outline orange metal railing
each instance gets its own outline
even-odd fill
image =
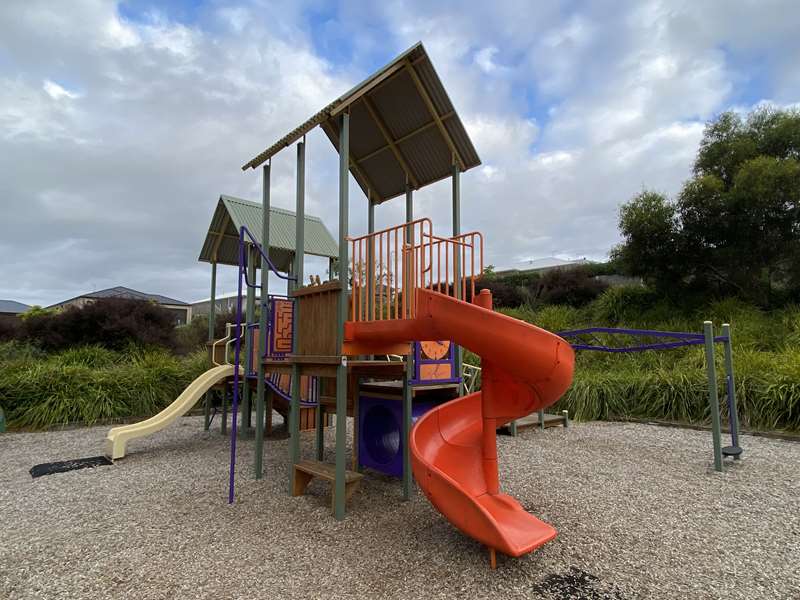
[[[416,314],[416,290],[422,288],[462,298],[470,298],[475,293],[475,281],[483,271],[483,235],[479,232],[472,232],[449,238],[433,236],[431,220],[424,218],[359,237],[349,238],[351,261],[349,265],[352,289],[350,315],[351,321],[371,321],[389,319],[413,318]]]

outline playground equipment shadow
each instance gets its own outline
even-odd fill
[[[342,523],[330,518],[328,485],[313,481],[306,497],[288,497],[287,440],[268,440],[265,453],[265,479],[256,482],[251,475],[253,442],[241,442],[236,504],[226,505],[227,440],[216,433],[202,433],[202,418],[191,417],[131,446],[129,455],[113,466],[60,473],[32,479],[28,471],[33,464],[98,454],[108,427],[0,435],[0,597],[5,598],[555,598],[789,598],[800,588],[797,558],[800,554],[800,443],[745,436],[746,456],[721,474],[713,471],[707,432],[618,423],[576,424],[568,429],[526,430],[516,438],[499,437],[502,488],[560,532],[555,541],[520,559],[500,559],[496,572],[487,569],[485,549],[450,526],[418,492],[404,504],[397,481],[369,473]],[[313,434],[303,434],[303,452],[310,457]]]

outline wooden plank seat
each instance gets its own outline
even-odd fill
[[[335,465],[318,461],[304,460],[295,464],[293,470],[293,477],[292,496],[300,496],[304,494],[309,483],[315,477],[329,481],[331,484],[331,509],[335,511]],[[345,470],[345,504],[350,500],[358,487],[363,476],[363,474],[348,470]]]

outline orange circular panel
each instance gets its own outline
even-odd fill
[[[423,354],[425,358],[436,360],[444,358],[448,353],[450,345],[450,341],[421,341],[420,346]]]

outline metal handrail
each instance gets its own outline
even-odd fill
[[[482,373],[482,367],[464,363],[462,365],[462,375],[465,391],[469,394],[474,392],[473,387],[477,381],[478,376]]]
[[[267,253],[264,252],[261,243],[260,245],[246,226],[241,226],[240,231],[240,241],[244,243],[244,234],[246,234],[248,238],[250,238],[252,246],[256,248],[263,259],[265,259],[270,270],[281,279],[288,281],[297,281],[296,277],[289,275],[283,275],[275,266],[272,262]],[[245,267],[244,272],[245,283],[250,287],[257,288],[261,288],[259,284],[250,283],[247,276],[247,270]],[[247,256],[245,253],[244,258],[244,266],[247,267]]]

